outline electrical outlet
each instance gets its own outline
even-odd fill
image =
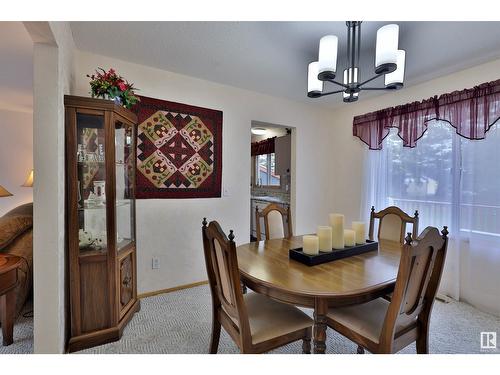
[[[160,269],[160,262],[159,258],[155,257],[153,257],[152,260],[152,269]]]

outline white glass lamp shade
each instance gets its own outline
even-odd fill
[[[318,62],[313,62],[309,64],[308,69],[308,96],[311,97],[318,97],[320,96],[323,89],[323,82],[318,79]]]
[[[335,77],[337,61],[338,39],[337,36],[332,35],[328,35],[320,38],[319,49],[319,56],[318,61],[319,69],[318,78],[321,80],[334,79]]]
[[[343,101],[346,102],[354,102],[358,100],[358,97],[359,93],[354,93],[348,94],[350,93],[343,92]]]
[[[390,73],[396,70],[398,45],[399,26],[395,24],[390,24],[382,27],[377,31],[375,64],[375,70],[376,74],[385,73]]]
[[[352,84],[356,84],[358,81],[358,68],[353,68],[355,69],[349,68],[344,70],[343,77],[343,83],[347,85]],[[350,92],[344,91],[343,94],[343,101],[346,102],[354,102],[358,100],[359,92]]]
[[[350,68],[344,70],[343,77],[343,83],[347,85],[348,84],[357,84],[358,82],[358,69],[356,66],[354,69]]]
[[[398,89],[403,87],[404,76],[405,70],[405,50],[397,50],[397,69],[393,72],[385,75],[385,86],[388,88]]]

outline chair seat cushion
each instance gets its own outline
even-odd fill
[[[256,293],[249,293],[244,295],[244,299],[246,304],[249,320],[250,329],[252,337],[252,344],[256,344],[309,327],[313,326],[313,320],[306,314],[297,308],[283,303],[278,302],[266,296]]]
[[[369,302],[357,305],[328,309],[327,318],[369,339],[375,343],[379,343],[379,338],[381,333],[385,318],[390,302],[382,298],[379,298]]]

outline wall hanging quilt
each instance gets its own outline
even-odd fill
[[[140,102],[132,108],[138,117],[137,144],[137,159],[136,198],[140,199],[161,198],[208,198],[221,196],[222,162],[222,112],[214,110],[140,96]]]

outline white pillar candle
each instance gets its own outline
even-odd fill
[[[319,250],[323,252],[331,252],[332,250],[332,228],[329,226],[318,226],[317,231],[317,235],[319,239]]]
[[[334,214],[329,215],[330,226],[332,227],[332,245],[334,249],[344,249],[344,215],[340,214]]]
[[[356,233],[356,244],[364,244],[366,241],[366,227],[364,222],[358,221],[353,221],[352,224],[352,228]]]
[[[318,236],[314,235],[304,235],[303,238],[303,253],[311,255],[315,255],[319,253],[319,240]]]
[[[344,233],[345,246],[355,246],[356,243],[355,238],[355,231],[350,229],[346,229],[345,228]]]

